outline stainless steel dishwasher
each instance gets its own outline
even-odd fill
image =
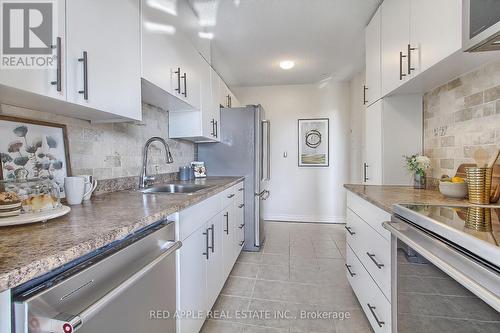
[[[175,251],[182,246],[181,242],[174,242],[174,224],[165,221],[148,228],[110,246],[105,250],[58,274],[14,296],[14,333],[71,333],[77,331],[81,333],[137,333],[141,332],[156,333],[173,333],[177,330],[175,321],[176,297]]]

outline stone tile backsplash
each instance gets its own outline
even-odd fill
[[[452,177],[461,163],[474,163],[473,154],[480,146],[490,152],[500,148],[500,61],[495,61],[449,82],[425,94],[423,99],[424,113],[424,154],[431,158],[432,166],[431,178],[440,178],[444,173]]]
[[[0,104],[0,114],[47,121],[67,125],[70,158],[73,175],[90,174],[99,180],[138,176],[142,165],[142,151],[144,144],[150,137],[159,136],[168,139],[168,112],[148,104],[143,104],[143,122],[132,122],[101,124],[94,124],[87,121],[8,105]],[[178,171],[179,166],[188,165],[194,158],[194,144],[188,142],[176,140],[167,140],[174,159],[174,164],[165,164],[165,151],[161,144],[153,144],[150,148],[148,172],[166,174]]]

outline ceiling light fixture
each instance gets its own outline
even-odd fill
[[[214,33],[212,32],[206,32],[200,31],[199,33],[198,31],[198,36],[203,39],[207,39],[212,40],[214,37]]]
[[[288,70],[294,67],[296,62],[288,60],[284,60],[279,63],[279,66],[284,70]]]

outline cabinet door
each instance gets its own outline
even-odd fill
[[[141,59],[140,44],[140,0],[72,0],[66,2],[67,64],[67,95],[68,101],[131,119],[141,120],[141,97],[140,74]],[[86,51],[86,60],[82,60]]]
[[[57,1],[53,3],[56,7],[54,20],[57,20],[57,24],[54,24],[54,28],[52,44],[54,48],[52,52],[54,57],[61,53],[60,76],[60,92],[56,83],[58,78],[57,71],[57,66],[55,63],[53,68],[47,69],[0,69],[0,84],[41,95],[64,100],[66,99],[66,82],[65,59],[66,47],[65,24],[66,11],[65,6],[65,1]],[[58,38],[60,39],[60,44],[61,48],[57,50]]]
[[[210,235],[210,249],[209,258],[207,262],[207,306],[206,311],[210,310],[217,298],[222,288],[225,281],[223,255],[223,214],[220,213],[207,223]]]
[[[233,203],[224,208],[223,213],[223,251],[224,273],[224,277],[228,277],[233,267],[234,261],[234,247],[233,245],[235,241],[235,231],[234,227],[236,222],[235,218]]]
[[[205,224],[183,241],[183,245],[178,252],[179,274],[177,294],[178,300],[178,310],[183,312],[188,311],[195,313],[207,309],[207,264],[208,260],[205,254],[207,251],[207,226]],[[198,332],[203,324],[204,319],[196,318],[181,318],[178,320],[179,332],[184,333]]]
[[[203,74],[201,89],[202,93],[201,105],[202,115],[202,126],[203,136],[214,140],[215,141],[219,141],[216,136],[218,134],[215,127],[218,126],[219,116],[218,96],[213,100],[214,84],[217,88],[214,90],[218,92],[218,77],[214,70],[206,63],[206,65],[202,72]]]
[[[222,107],[229,108],[230,106],[230,99],[231,93],[228,87],[221,77],[220,82],[220,93],[219,102]]]
[[[400,52],[406,57],[409,40],[409,34],[410,0],[385,0],[381,6],[381,40],[382,80],[382,96],[386,95],[401,85],[407,77],[404,70],[407,66],[407,58],[400,58]]]
[[[411,73],[414,75],[427,69],[453,53],[461,49],[462,43],[462,29],[461,25],[462,21],[462,2],[454,0],[411,0],[410,19],[410,46],[416,50],[411,50],[410,59],[411,67],[416,69]]]
[[[366,55],[366,81],[365,104],[369,105],[381,98],[381,37],[381,9],[379,7],[366,29],[365,35]]]
[[[211,68],[211,78],[212,100],[212,112],[211,117],[214,122],[213,125],[215,132],[214,136],[216,141],[220,141],[221,136],[220,129],[221,131],[220,120],[220,108],[221,106],[219,102],[221,86],[221,80],[218,74]]]
[[[383,101],[379,100],[367,108],[365,112],[365,134],[366,162],[367,166],[365,167],[366,171],[367,184],[373,184],[380,185],[382,182],[382,121]]]

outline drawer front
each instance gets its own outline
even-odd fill
[[[348,208],[347,211],[347,227],[349,228],[346,233],[347,241],[368,272],[383,292],[388,300],[390,300],[391,292],[391,263],[390,242],[379,234],[369,225]]]
[[[227,207],[228,205],[233,204],[235,196],[236,196],[235,190],[235,186],[233,186],[227,189],[222,192],[222,202],[223,208]]]
[[[391,305],[384,296],[369,274],[364,268],[359,259],[348,245],[346,251],[346,264],[350,266],[350,271],[356,275],[352,276],[347,271],[348,279],[373,329],[377,333],[391,333]]]
[[[391,220],[391,215],[385,211],[379,208],[365,200],[353,193],[348,191],[347,194],[347,207],[349,208],[359,216],[366,222],[375,230],[390,242],[390,232],[382,227],[382,223]]]
[[[236,184],[234,188],[235,188],[235,195],[236,193],[235,199],[235,203],[239,205],[244,203],[244,184],[245,183],[241,182],[237,184]]]
[[[234,246],[235,260],[239,255],[243,247],[245,239],[245,234],[244,236],[245,231],[244,210],[244,206],[242,206],[235,204],[234,212],[235,218],[235,222],[234,227],[235,233]]]
[[[216,215],[222,210],[222,198],[220,193],[184,210],[179,213],[179,238],[182,242],[190,235],[199,228]]]

